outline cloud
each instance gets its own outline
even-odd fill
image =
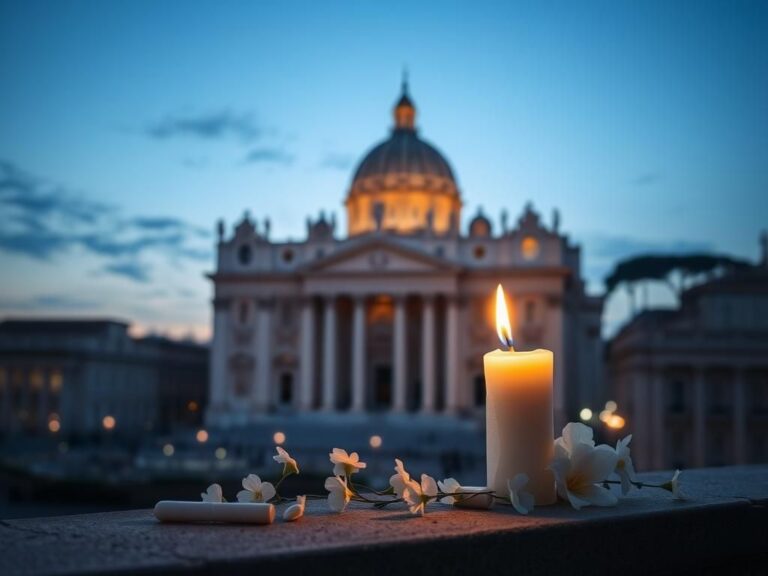
[[[649,171],[639,175],[632,179],[632,184],[640,187],[649,186],[654,184],[661,180],[662,174],[658,172]]]
[[[346,171],[351,169],[355,161],[356,157],[352,155],[348,154],[329,153],[320,161],[320,167],[325,168]]]
[[[94,256],[119,260],[102,266],[103,271],[138,282],[149,281],[149,267],[142,263],[142,256],[157,253],[164,254],[172,264],[185,260],[208,261],[212,258],[212,250],[206,245],[200,246],[200,240],[209,238],[211,234],[208,230],[175,217],[145,215],[130,217],[123,216],[117,207],[93,201],[81,195],[77,195],[60,186],[50,184],[21,170],[9,162],[0,160],[0,250],[44,261],[49,261],[73,248],[78,248]]]
[[[281,148],[273,147],[252,148],[246,155],[244,159],[244,163],[279,163],[288,165],[292,163],[294,159],[294,157]]]
[[[208,238],[212,235],[208,229],[198,226],[192,225],[178,218],[172,217],[136,217],[126,222],[129,226],[133,226],[139,229],[151,231],[166,231],[170,230],[183,231],[190,231],[204,238]]]
[[[226,110],[193,116],[169,116],[147,127],[146,134],[155,139],[163,140],[178,137],[189,137],[207,140],[217,140],[229,138],[235,138],[246,142],[255,140],[263,135],[264,129],[256,123],[250,114],[239,114]]]
[[[145,264],[141,264],[137,262],[124,262],[122,263],[115,263],[104,266],[102,270],[105,272],[124,277],[135,282],[142,283],[147,283],[151,280],[149,272],[149,266]]]
[[[93,300],[84,299],[62,294],[43,294],[23,299],[0,299],[0,308],[6,309],[25,310],[39,310],[40,308],[62,310],[76,310],[93,309],[101,304]]]

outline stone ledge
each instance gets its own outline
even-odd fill
[[[0,521],[0,573],[8,576],[18,574],[209,574],[304,573],[308,575],[357,573],[366,575],[405,572],[419,574],[497,573],[532,574],[629,574],[747,572],[755,574],[768,573],[768,466],[689,470],[681,476],[687,501],[673,501],[667,492],[651,489],[635,491],[614,508],[587,508],[578,513],[563,504],[537,509],[532,516],[520,516],[501,506],[491,511],[451,510],[435,504],[424,518],[413,517],[402,508],[379,511],[357,504],[353,513],[330,515],[323,502],[310,502],[306,516],[296,524],[277,522],[270,526],[160,525],[149,510]],[[641,474],[646,481],[666,480],[670,474]]]

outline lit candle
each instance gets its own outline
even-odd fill
[[[275,513],[274,505],[266,503],[228,503],[184,501],[160,501],[155,505],[154,514],[161,522],[208,522],[262,524],[270,524],[274,521]]]
[[[495,350],[484,355],[484,366],[486,385],[486,417],[487,479],[488,487],[499,495],[507,495],[507,481],[519,473],[527,474],[530,480],[526,490],[534,495],[536,505],[553,504],[556,500],[555,486],[551,472],[547,470],[553,455],[553,355],[551,351],[539,349],[528,352],[517,352],[512,346],[512,333],[503,290],[500,284],[497,289],[496,320],[498,336],[508,350]]]

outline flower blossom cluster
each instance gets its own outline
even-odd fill
[[[337,513],[344,512],[351,501],[369,503],[379,508],[398,503],[404,504],[412,514],[423,516],[428,506],[436,502],[457,507],[490,508],[497,500],[505,503],[521,514],[529,514],[535,507],[535,497],[526,490],[530,480],[526,473],[519,473],[508,479],[506,494],[498,494],[487,488],[462,486],[454,477],[437,481],[427,474],[412,477],[401,459],[395,459],[394,474],[390,477],[388,489],[380,492],[355,483],[353,477],[368,466],[355,451],[350,453],[340,448],[333,448],[328,457],[333,466],[332,475],[325,480],[328,508]],[[619,485],[621,494],[626,496],[632,488],[655,487],[670,491],[675,498],[682,498],[679,482],[680,470],[676,471],[670,480],[661,484],[648,484],[637,480],[629,446],[632,439],[631,435],[619,440],[614,448],[605,444],[595,445],[593,429],[581,423],[568,423],[554,443],[554,457],[548,469],[553,473],[557,495],[577,510],[587,506],[614,506],[618,501],[618,495],[610,490],[611,483]],[[242,489],[235,495],[239,503],[284,502],[288,500],[279,495],[278,488],[286,477],[299,473],[298,463],[284,448],[277,446],[273,460],[283,466],[282,475],[275,484],[265,481],[255,474],[248,474],[242,481]],[[300,495],[283,511],[283,520],[296,521],[304,515],[307,495]],[[200,495],[204,502],[225,502],[220,484],[212,484]]]

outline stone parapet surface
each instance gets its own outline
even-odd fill
[[[0,521],[0,575],[95,574],[307,574],[459,574],[663,574],[768,573],[768,465],[683,471],[680,482],[687,499],[675,502],[666,491],[646,488],[634,491],[613,508],[587,508],[577,512],[563,503],[537,509],[529,516],[519,516],[510,507],[498,506],[490,511],[457,510],[441,505],[430,505],[426,517],[412,517],[401,504],[382,511],[354,503],[344,515],[329,514],[324,501],[309,501],[306,516],[294,524],[279,521],[269,526],[159,524],[149,510]],[[641,480],[656,482],[668,480],[670,473],[640,474]]]

